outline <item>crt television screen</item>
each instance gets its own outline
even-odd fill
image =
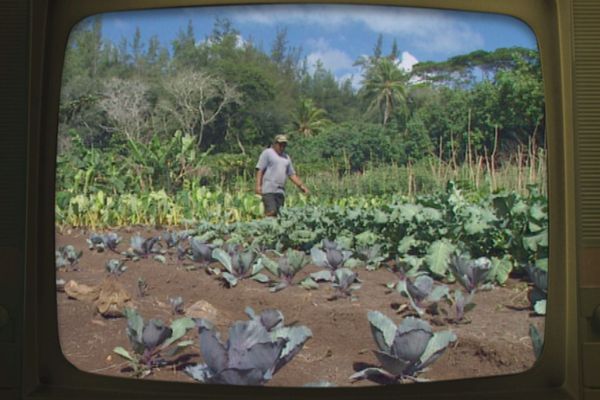
[[[56,178],[56,254],[59,337],[64,356],[80,370],[98,374],[171,381],[284,386],[352,386],[444,380],[519,373],[533,366],[542,349],[547,286],[548,234],[546,159],[543,86],[537,42],[530,28],[514,18],[488,14],[376,6],[274,5],[187,8],[110,13],[88,17],[73,28],[66,48],[61,91]]]

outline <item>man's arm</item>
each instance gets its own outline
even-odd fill
[[[260,195],[262,194],[262,181],[264,173],[265,172],[261,169],[257,169],[256,175],[256,179],[255,192]]]
[[[307,188],[299,177],[295,174],[289,176],[290,180],[301,190],[306,194],[310,193],[309,192],[308,188]]]

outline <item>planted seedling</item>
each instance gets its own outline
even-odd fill
[[[194,342],[191,340],[179,341],[187,331],[195,326],[194,321],[190,318],[181,318],[173,321],[168,327],[159,319],[152,319],[146,322],[143,319],[134,309],[126,308],[125,313],[127,320],[127,334],[133,351],[129,352],[121,346],[115,347],[113,351],[122,357],[128,360],[135,376],[141,378],[151,374],[153,369],[167,365],[169,359]]]
[[[87,240],[88,245],[90,250],[95,250],[102,253],[105,249],[108,249],[116,253],[117,253],[117,245],[121,242],[122,238],[115,233],[111,232],[101,235],[93,233]]]
[[[145,279],[141,277],[139,277],[137,281],[138,296],[141,297],[143,297],[147,295],[147,292],[149,287]]]
[[[83,251],[78,251],[71,245],[67,245],[59,248],[55,253],[55,260],[57,269],[67,269],[78,270],[78,262],[82,255]]]
[[[358,278],[358,274],[347,268],[340,268],[335,271],[334,276],[334,281],[332,285],[335,289],[335,293],[327,300],[334,300],[339,298],[343,298],[350,297],[353,302],[356,298],[352,292],[362,287]]]
[[[451,342],[456,341],[456,336],[452,331],[433,332],[428,322],[414,317],[405,317],[397,327],[392,320],[378,311],[368,311],[368,320],[371,327],[371,331],[378,349],[373,352],[381,364],[381,367],[370,367],[362,370],[350,376],[350,381],[379,377],[383,377],[392,382],[424,381],[417,376],[441,356]]]
[[[528,294],[529,301],[535,313],[539,315],[546,315],[546,310],[547,292],[548,280],[547,271],[539,267],[528,265],[527,270],[530,279],[533,284]]]
[[[105,267],[106,271],[111,275],[115,276],[119,276],[124,272],[127,270],[127,266],[125,266],[123,261],[115,259],[110,259],[110,260],[106,262]]]
[[[295,276],[300,270],[306,266],[309,261],[309,259],[303,252],[291,249],[288,249],[287,253],[276,261],[272,260],[265,256],[262,257],[262,262],[267,269],[279,278],[279,282],[274,282],[270,290],[272,292],[276,292],[284,289],[289,286],[293,285],[293,280]]]
[[[174,298],[169,298],[169,302],[171,306],[171,311],[173,315],[177,315],[185,313],[184,312],[184,307],[183,309],[184,304],[182,296],[178,296]]]
[[[214,325],[209,321],[202,318],[196,321],[200,337],[200,352],[205,363],[185,368],[185,370],[192,378],[203,383],[242,385],[264,385],[301,350],[305,342],[312,336],[312,332],[306,326],[284,326],[283,314],[278,310],[266,310],[257,316],[249,306],[246,311],[251,320],[246,321],[237,321],[230,327],[227,342],[221,341],[219,332],[215,331]]]
[[[405,296],[409,299],[410,304],[420,317],[428,310],[433,311],[437,306],[437,304],[443,297],[448,295],[449,291],[448,287],[445,285],[436,285],[433,279],[427,275],[419,275],[413,280],[407,277],[399,281],[396,286],[396,291]]]
[[[263,267],[262,259],[257,257],[257,254],[251,250],[244,251],[240,246],[229,248],[229,253],[220,248],[213,249],[212,257],[221,263],[226,270],[220,273],[220,277],[224,280],[228,287],[236,286],[239,280],[249,278],[265,284],[270,279],[260,272]]]
[[[464,321],[465,313],[473,309],[477,305],[472,302],[474,293],[470,293],[466,295],[460,289],[456,289],[451,296],[448,296],[448,299],[452,307],[454,315],[450,320],[450,322],[457,323],[467,323],[471,321]]]

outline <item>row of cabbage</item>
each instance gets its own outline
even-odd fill
[[[263,385],[268,383],[278,371],[292,360],[302,349],[304,345],[313,335],[311,329],[303,325],[285,325],[283,313],[276,309],[267,309],[258,314],[249,306],[245,310],[249,320],[234,321],[229,328],[227,340],[223,341],[213,322],[207,319],[178,318],[168,326],[160,319],[145,320],[136,310],[127,308],[125,312],[127,319],[127,334],[131,347],[130,351],[119,345],[113,351],[126,360],[135,377],[144,377],[165,366],[176,366],[179,362],[178,354],[194,344],[194,340],[183,337],[191,330],[196,330],[199,341],[198,346],[204,362],[185,366],[182,370],[196,381],[203,383],[239,385]],[[430,324],[421,318],[406,317],[397,325],[380,311],[369,311],[367,317],[376,346],[373,352],[381,365],[372,365],[349,376],[350,381],[375,378],[382,378],[388,383],[426,380],[418,376],[423,372],[446,351],[450,344],[456,341],[457,337],[451,330],[434,332]],[[307,382],[304,386],[336,386],[328,381]]]
[[[279,251],[292,248],[307,252],[322,240],[334,240],[346,249],[358,252],[370,252],[383,259],[395,258],[415,270],[425,269],[437,278],[448,277],[448,258],[453,252],[467,253],[473,258],[488,257],[493,265],[493,280],[503,284],[512,270],[534,265],[542,269],[547,270],[548,246],[548,224],[547,199],[532,186],[527,197],[511,192],[500,192],[489,196],[471,198],[450,182],[445,190],[433,195],[417,197],[413,202],[400,199],[376,206],[350,207],[334,206],[311,206],[283,208],[278,218],[267,218],[235,223],[213,223],[205,221],[196,225],[197,234],[202,241],[219,244],[225,241],[251,245],[262,250],[273,249]]]

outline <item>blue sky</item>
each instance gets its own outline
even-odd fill
[[[157,35],[161,43],[169,48],[178,31],[187,29],[188,20],[192,20],[196,41],[201,42],[211,33],[215,17],[228,18],[241,35],[240,41],[252,37],[255,44],[261,44],[265,51],[270,51],[277,28],[287,28],[288,45],[301,47],[311,66],[318,59],[340,79],[352,76],[358,85],[359,70],[351,64],[362,55],[371,55],[378,36],[383,34],[383,53],[388,54],[395,38],[402,56],[403,66],[408,67],[418,61],[441,61],[453,56],[481,49],[489,51],[501,47],[520,46],[537,49],[537,42],[531,29],[521,21],[507,16],[478,13],[378,6],[322,5],[278,5],[273,6],[238,6],[189,8],[105,14],[103,18],[103,36],[117,44],[123,36],[131,41],[137,26],[140,30],[145,43],[152,35]]]

